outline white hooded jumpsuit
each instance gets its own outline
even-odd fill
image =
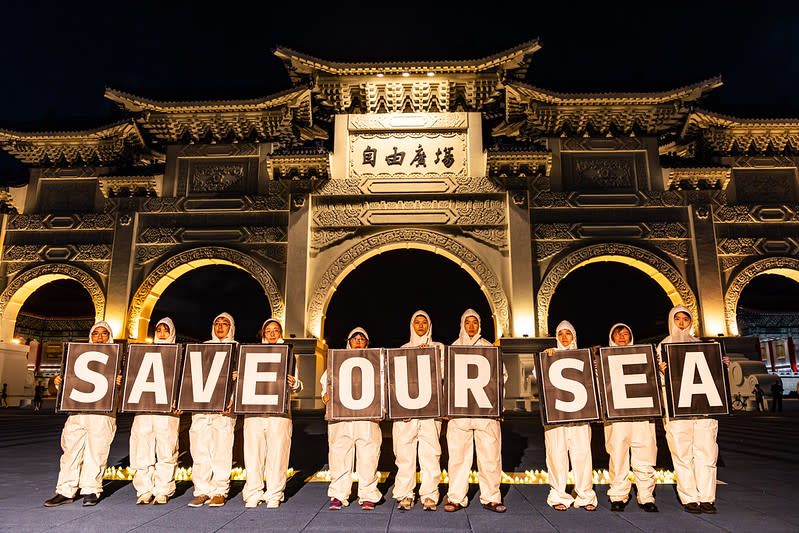
[[[116,429],[115,412],[108,414],[84,413],[72,414],[66,420],[61,437],[62,456],[60,460],[60,469],[55,493],[73,499],[80,487],[80,495],[95,494],[100,495],[102,491],[102,483],[110,448]],[[96,327],[104,327],[109,333],[108,344],[113,343],[113,332],[108,322],[100,321],[93,325],[89,333],[89,342]]]
[[[441,473],[440,462],[441,451],[440,442],[441,419],[412,419],[408,421],[400,420],[394,421],[392,429],[395,460],[398,469],[393,490],[393,497],[398,500],[410,497],[413,501],[416,479],[417,447],[421,476],[421,483],[419,491],[419,500],[431,499],[438,504],[439,498],[439,486]],[[443,353],[444,344],[432,341],[432,324],[429,315],[420,309],[412,315],[410,327],[410,341],[401,348],[411,348],[429,346],[439,346],[441,373],[443,379]],[[417,335],[412,322],[418,316],[424,316],[428,322],[427,332],[421,336]]]
[[[177,467],[178,451],[178,436],[181,416],[173,414],[137,414],[132,424],[130,438],[130,469],[134,471],[133,484],[139,498],[148,493],[156,497],[161,496],[171,497],[175,492],[176,487],[174,476]],[[174,344],[177,337],[173,320],[167,317],[160,320],[156,325],[156,330],[161,323],[169,329],[170,335],[166,340],[155,338],[154,344]]]
[[[502,468],[501,459],[501,429],[499,420],[482,418],[452,418],[447,425],[447,443],[449,456],[448,467],[449,481],[447,499],[449,503],[458,504],[464,507],[468,505],[468,490],[469,476],[476,447],[480,500],[482,504],[498,503],[502,501],[500,490]],[[460,335],[453,345],[477,346],[494,346],[491,342],[481,337],[481,326],[473,338],[466,333],[464,325],[467,317],[475,317],[481,325],[479,314],[470,308],[461,317]],[[503,363],[503,379],[507,382],[507,373]]]
[[[244,440],[244,458],[247,480],[242,492],[244,501],[260,501],[278,503],[283,501],[290,453],[293,428],[291,414],[254,414],[244,416],[243,436]],[[295,394],[303,389],[302,382],[295,377],[295,383],[291,390]],[[280,322],[274,318],[268,318],[262,326],[261,331],[272,321],[282,328]],[[274,344],[283,344],[285,340],[281,337]],[[268,344],[267,339],[262,337],[262,343]],[[266,474],[266,490],[263,489]]]
[[[194,486],[194,496],[205,496],[212,497],[216,495],[227,496],[229,490],[234,438],[234,430],[236,418],[234,415],[215,413],[193,413],[191,427],[189,432],[190,442],[190,451],[193,459],[192,472],[192,479]],[[223,317],[227,318],[231,325],[228,335],[224,338],[217,338],[212,325],[212,339],[205,342],[212,343],[235,343],[235,325],[233,317],[227,313],[222,313],[213,320]]]
[[[382,441],[382,433],[378,422],[371,420],[356,420],[354,421],[332,421],[328,423],[330,483],[327,495],[332,499],[338,499],[344,506],[348,506],[352,483],[353,462],[359,480],[358,487],[358,500],[360,505],[366,501],[377,503],[383,497],[378,487],[377,469]],[[327,379],[327,371],[320,378],[323,393],[330,393],[330,384]],[[359,332],[368,340],[369,336],[363,328],[357,327],[348,334],[348,349],[350,339]]]
[[[631,466],[634,475],[637,489],[637,500],[640,505],[655,502],[654,493],[656,483],[654,467],[657,459],[657,450],[655,424],[650,420],[622,421],[606,422],[604,426],[605,444],[609,459],[610,486],[608,490],[608,497],[613,502],[628,502],[631,486],[629,474]],[[619,323],[612,326],[609,336],[609,346],[617,346],[612,337],[617,327],[623,327],[630,331],[629,345],[635,344],[632,331],[626,324]]]
[[[597,506],[597,498],[593,486],[592,473],[591,428],[589,423],[573,423],[544,426],[546,461],[548,472],[548,481],[551,487],[547,499],[547,504],[553,507],[561,504],[569,507],[572,503],[576,507]],[[567,321],[563,321],[556,327],[556,333],[564,329],[571,331],[573,339],[569,346],[563,346],[558,339],[556,350],[577,349],[575,328]],[[570,459],[571,459],[576,497],[566,492]]]
[[[666,416],[664,423],[667,441],[670,450],[677,482],[677,491],[682,504],[692,503],[715,502],[718,448],[717,444],[718,420],[708,417],[698,417],[671,419]],[[661,354],[662,344],[684,342],[700,342],[689,333],[693,324],[693,316],[686,306],[677,305],[669,313],[668,320],[670,335],[664,339],[658,347],[658,354]],[[674,323],[674,316],[679,312],[687,314],[691,319],[691,324],[684,330],[680,330]]]

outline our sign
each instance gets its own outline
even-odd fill
[[[599,390],[601,394],[603,411],[606,420],[620,420],[642,418],[657,418],[663,416],[662,399],[653,345],[600,347],[598,360],[599,378]]]
[[[61,412],[76,412],[107,413],[114,412],[115,406],[116,378],[120,367],[119,344],[67,343],[61,373],[63,379],[58,397],[57,410]]]
[[[333,349],[328,352],[328,375],[331,381],[329,412],[331,420],[371,420],[382,419],[384,407],[383,396],[383,349]]]
[[[666,363],[665,380],[669,417],[675,418],[696,416],[729,414],[729,386],[726,368],[722,360],[723,355],[720,343],[675,343],[663,345],[661,356]]]
[[[410,418],[438,418],[442,416],[442,397],[440,367],[440,354],[438,347],[386,349],[386,370],[388,419],[399,420]]]
[[[498,418],[502,416],[503,370],[500,348],[492,346],[447,346],[445,354],[445,394],[446,400],[445,415],[451,418],[477,418],[481,417]]]
[[[536,369],[540,394],[540,409],[543,423],[549,425],[574,422],[587,422],[600,420],[601,416],[591,350],[587,349],[577,349],[575,350],[556,350],[550,356],[548,352],[541,352],[536,355]]]
[[[235,344],[222,343],[186,344],[178,404],[178,410],[189,411],[200,411],[221,412],[227,409],[229,399],[232,368],[232,358]]]
[[[126,412],[153,413],[171,413],[177,394],[181,362],[180,346],[176,344],[130,344],[128,348],[121,411]]]
[[[284,414],[288,412],[290,389],[287,385],[287,376],[292,370],[293,358],[290,345],[286,344],[253,344],[240,346],[238,362],[238,377],[236,382],[233,411],[237,414]]]

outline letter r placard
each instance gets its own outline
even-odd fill
[[[444,385],[446,401],[446,416],[452,418],[498,418],[502,416],[503,383],[503,371],[501,350],[494,346],[447,346],[445,354],[445,381]]]
[[[539,386],[541,416],[543,424],[552,425],[561,423],[597,421],[601,419],[592,355],[590,349],[578,349],[576,350],[558,350],[549,355],[546,351],[536,354],[535,368]]]
[[[119,344],[67,343],[65,349],[65,355],[62,362],[62,371],[63,381],[60,389],[56,408],[58,412],[78,412],[109,413],[115,410],[116,385],[115,380],[120,368]]]

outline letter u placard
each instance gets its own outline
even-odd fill
[[[453,418],[498,418],[502,416],[503,379],[501,352],[497,346],[447,346],[445,357],[445,380],[446,416]]]
[[[123,387],[122,412],[146,413],[170,413],[177,397],[180,369],[180,346],[176,344],[129,344],[128,349],[128,355],[125,370],[125,381]]]
[[[383,418],[384,403],[383,378],[383,349],[374,348],[372,349],[331,349],[328,353],[328,374],[331,378],[331,391],[329,407],[330,420],[336,421],[347,420],[379,420]]]
[[[578,349],[576,350],[557,350],[550,355],[546,352],[537,353],[535,368],[539,385],[540,397],[540,410],[543,424],[550,425],[562,423],[595,421],[601,419],[591,349]]]
[[[685,343],[663,344],[661,357],[667,364],[665,375],[666,394],[669,416],[673,418],[712,415],[722,415],[729,414],[730,396],[727,371],[722,360],[723,354],[721,346],[717,341],[707,343]]]
[[[80,412],[109,413],[115,410],[116,383],[115,379],[119,371],[120,363],[119,350],[120,346],[116,344],[67,343],[61,373],[63,380],[59,393],[57,404],[57,412]]]
[[[440,418],[442,414],[442,383],[439,348],[435,346],[421,348],[403,348],[386,350],[386,371],[388,420],[400,420],[410,418]]]
[[[197,412],[220,412],[227,409],[231,391],[232,356],[236,345],[229,343],[186,344],[178,404],[178,410]]]

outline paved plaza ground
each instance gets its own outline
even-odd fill
[[[135,506],[135,491],[129,481],[107,481],[102,501],[95,507],[82,508],[80,502],[46,509],[42,502],[53,495],[60,453],[59,439],[65,416],[47,412],[35,413],[28,409],[0,409],[0,531],[83,531],[282,531],[488,531],[495,533],[506,531],[799,531],[799,404],[799,400],[787,400],[785,413],[743,414],[720,419],[718,486],[718,515],[690,515],[681,509],[673,485],[659,485],[656,494],[660,513],[645,513],[632,502],[623,513],[611,512],[606,498],[607,485],[596,485],[600,508],[593,513],[578,509],[560,513],[546,506],[547,485],[502,485],[508,512],[502,515],[484,510],[479,504],[476,484],[470,487],[471,506],[457,513],[423,512],[419,504],[409,512],[397,511],[393,500],[384,501],[373,511],[364,511],[356,504],[337,512],[327,509],[327,483],[305,481],[318,470],[327,468],[326,424],[319,413],[295,414],[291,466],[299,471],[288,481],[287,500],[279,509],[245,509],[240,493],[244,482],[233,482],[229,501],[223,508],[190,508],[186,505],[192,497],[191,482],[179,482],[176,496],[165,506]],[[503,424],[503,468],[507,473],[546,468],[542,426],[538,414],[509,415]],[[121,415],[108,463],[126,467],[131,416]],[[389,425],[385,426],[380,470],[392,473],[379,487],[390,498],[393,481],[393,459]],[[594,468],[608,468],[601,427],[594,425],[593,436]],[[662,427],[658,423],[658,467],[671,468]],[[181,437],[181,464],[189,465],[187,429],[189,420],[184,414]],[[241,464],[240,422],[234,460]]]

